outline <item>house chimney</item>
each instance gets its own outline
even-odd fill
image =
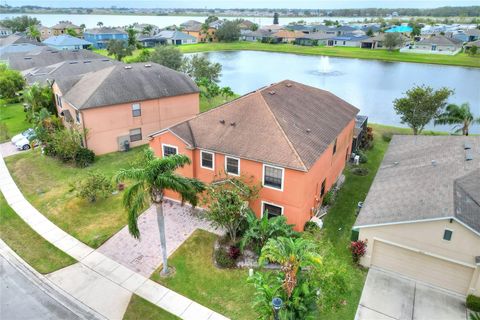
[[[222,119],[218,121],[222,124],[225,124],[225,120],[223,119]]]
[[[231,126],[235,126],[237,124],[235,122],[231,122],[230,124]]]
[[[269,91],[270,96],[271,95],[274,95],[276,92],[272,90],[273,91]]]

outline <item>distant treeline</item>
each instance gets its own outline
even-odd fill
[[[330,16],[341,17],[384,17],[394,14],[399,16],[418,17],[480,17],[480,6],[452,6],[426,9],[406,8],[389,9],[383,8],[343,9],[270,9],[266,8],[262,9],[227,9],[207,9],[189,8],[184,9],[136,8],[122,8],[118,7],[104,8],[83,8],[79,7],[69,8],[58,8],[35,6],[28,6],[14,7],[8,6],[0,6],[2,13],[37,13],[92,14],[112,14],[116,13],[121,14],[167,15],[187,15],[191,14],[206,15],[214,14],[219,15],[225,14],[232,15],[232,11],[239,16],[246,15],[261,15],[268,16],[273,15],[274,11],[284,16],[296,16],[300,17],[319,16],[326,17]]]

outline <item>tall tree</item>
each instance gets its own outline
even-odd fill
[[[414,135],[420,134],[426,125],[442,113],[447,104],[447,100],[453,92],[451,89],[445,87],[435,91],[432,87],[421,85],[423,86],[416,86],[406,91],[405,97],[395,99],[393,102],[395,111],[401,118],[401,123],[406,124],[412,129]]]
[[[205,19],[205,24],[207,24],[207,25],[211,23],[219,20],[220,19],[216,16],[215,16],[211,15],[213,16],[208,16],[206,20]]]
[[[402,38],[400,33],[390,32],[392,33],[385,33],[384,40],[384,44],[386,48],[390,51],[402,45]]]
[[[229,42],[238,41],[240,37],[240,29],[238,25],[238,21],[225,21],[218,29],[216,33],[216,35],[219,41],[224,42]]]
[[[273,18],[273,23],[274,25],[278,25],[279,23],[279,14],[276,12],[275,11]]]
[[[10,18],[3,19],[0,21],[0,25],[4,27],[8,28],[12,30],[12,32],[23,32],[27,31],[28,27],[31,26],[36,26],[40,25],[40,21],[38,19],[34,18],[25,15],[23,16],[15,17],[10,19]]]
[[[469,134],[469,127],[474,124],[480,124],[480,117],[476,118],[474,116],[470,109],[469,103],[464,103],[460,105],[453,104],[449,104],[446,108],[445,112],[439,115],[434,121],[434,125],[454,125],[455,132],[462,132],[462,134],[468,136]]]
[[[129,232],[136,238],[140,238],[140,231],[137,224],[138,217],[145,208],[152,204],[155,206],[160,236],[163,262],[162,274],[168,274],[168,267],[163,206],[165,191],[170,190],[176,192],[181,196],[182,202],[189,202],[193,207],[197,205],[199,199],[198,194],[205,190],[204,184],[196,179],[188,178],[178,175],[175,171],[183,166],[190,164],[190,159],[184,155],[176,155],[160,158],[156,157],[151,149],[146,149],[144,153],[144,160],[136,167],[120,170],[115,177],[118,182],[128,179],[132,181],[131,186],[126,189],[123,198],[123,205],[128,213],[128,220]]]
[[[54,101],[54,96],[51,87],[48,85],[43,86],[36,83],[24,89],[23,98],[27,108],[26,108],[28,112],[26,114],[27,121],[32,121],[34,114],[38,112],[43,109],[47,109],[49,113],[55,114],[56,112]]]
[[[139,44],[137,38],[137,32],[134,28],[130,27],[127,30],[127,34],[128,36],[127,41],[127,45],[130,47],[134,48],[138,48]]]
[[[10,69],[4,64],[0,64],[0,97],[6,99],[12,99],[16,97],[19,92],[23,89],[25,85],[25,81],[23,77],[19,71]]]
[[[77,37],[79,36],[77,32],[76,33],[75,29],[71,28],[67,28],[66,30],[66,34],[67,34],[73,37]]]
[[[163,65],[174,70],[178,70],[182,67],[183,59],[183,55],[181,51],[177,48],[173,46],[160,45],[155,47],[155,50],[151,54],[150,61]]]
[[[205,56],[196,55],[192,55],[183,59],[183,63],[181,69],[185,73],[186,73],[196,81],[198,81],[203,78],[209,81],[214,82],[219,82],[219,78],[222,68],[221,64],[217,63],[210,62]]]
[[[38,26],[33,25],[30,25],[27,30],[27,33],[28,37],[37,41],[40,41],[40,32],[37,27]]]
[[[135,49],[130,46],[128,46],[127,42],[123,40],[115,39],[113,39],[108,41],[107,47],[107,51],[109,55],[113,55],[114,56],[116,60],[120,61],[124,58],[128,56],[132,55],[133,49]]]

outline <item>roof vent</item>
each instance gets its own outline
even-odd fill
[[[473,154],[469,148],[468,150],[466,150],[465,156],[465,160],[468,161],[474,160],[473,159]]]
[[[85,59],[84,64],[89,63],[91,63],[91,60],[86,60]]]
[[[291,83],[287,83],[286,86],[287,87],[292,87],[292,84]]]
[[[76,64],[79,62],[77,61],[70,61],[69,64]]]
[[[102,59],[101,61],[105,62],[109,62],[111,60],[109,59]]]
[[[307,133],[310,133],[311,131],[308,127],[306,130]]]
[[[269,91],[270,96],[271,95],[274,95],[276,92],[272,90],[273,91]]]
[[[400,164],[398,163],[400,162],[396,161],[394,162],[394,166],[396,166]]]
[[[128,69],[132,69],[132,66],[126,66],[123,68]]]
[[[24,57],[25,60],[31,60],[33,58],[29,57]]]
[[[225,124],[225,120],[223,119],[222,119],[218,121],[222,124]]]
[[[151,64],[146,64],[145,67],[148,68],[152,66]]]
[[[465,142],[464,145],[464,150],[468,150],[472,148],[472,146],[470,142]]]
[[[435,160],[431,160],[431,162],[432,166],[436,166],[437,165],[437,161]]]
[[[231,122],[230,124],[231,126],[235,126],[237,124],[235,122]]]

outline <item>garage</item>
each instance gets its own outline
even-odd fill
[[[384,269],[396,272],[419,281],[425,282],[463,295],[467,294],[469,286],[473,276],[474,268],[459,264],[418,252],[376,240],[374,244],[371,263],[374,266]]]

